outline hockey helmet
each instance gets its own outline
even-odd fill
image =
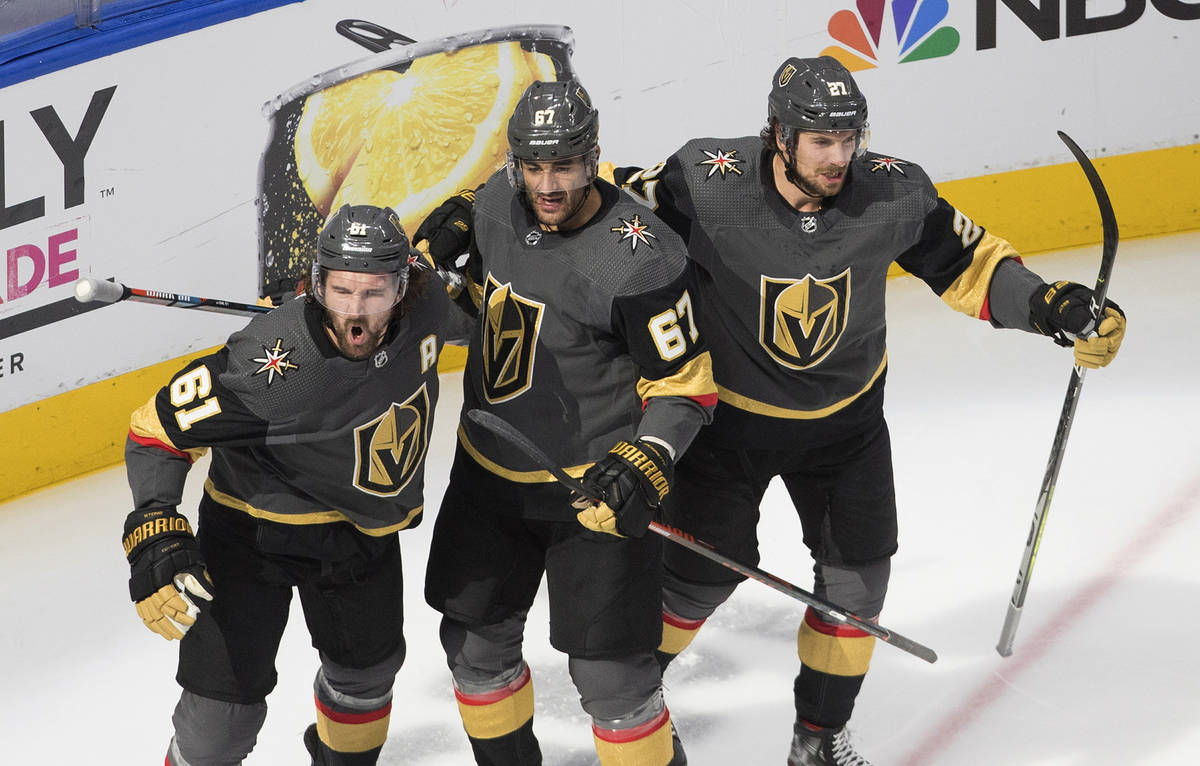
[[[515,188],[524,188],[523,175],[518,171],[520,161],[545,162],[584,156],[587,185],[595,179],[598,166],[598,114],[587,92],[575,77],[563,81],[535,81],[526,90],[520,99],[508,123],[507,134],[509,143],[508,164],[509,179]]]
[[[768,117],[776,119],[782,131],[784,142],[790,145],[796,131],[813,131],[826,132],[852,130],[858,131],[856,155],[861,155],[865,150],[869,135],[867,101],[851,74],[841,62],[829,55],[815,58],[789,57],[776,71],[768,98]]]
[[[331,216],[320,233],[317,257],[312,266],[312,282],[316,299],[325,307],[340,313],[369,314],[389,309],[403,297],[407,284],[411,246],[394,210],[368,205],[353,205],[345,204]],[[332,271],[354,272],[365,275],[381,275],[389,278],[381,280],[354,279],[357,285],[371,287],[365,291],[362,310],[349,310],[344,296],[327,294],[328,274]]]

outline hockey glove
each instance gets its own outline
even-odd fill
[[[468,250],[470,243],[471,215],[475,199],[475,191],[471,189],[463,189],[445,201],[431,212],[420,225],[413,236],[413,246],[424,239],[428,244],[428,251],[436,266],[445,269],[456,270],[457,258]]]
[[[1116,303],[1106,299],[1098,327],[1093,327],[1092,301],[1093,291],[1084,285],[1066,281],[1060,281],[1053,284],[1043,284],[1030,299],[1030,322],[1038,332],[1053,337],[1056,343],[1063,346],[1071,345],[1073,340],[1075,363],[1080,366],[1094,369],[1106,366],[1117,355],[1125,333],[1126,321],[1124,313]],[[1080,338],[1081,334],[1092,336]]]
[[[132,570],[128,588],[138,614],[149,629],[169,640],[180,640],[194,623],[199,610],[193,598],[212,601],[212,585],[187,518],[170,508],[135,511],[127,516],[122,543]]]
[[[664,446],[640,439],[632,443],[620,441],[585,473],[581,480],[591,497],[576,497],[572,504],[579,512],[576,517],[581,524],[591,530],[623,537],[643,537],[663,498],[668,494],[673,477],[673,461]]]

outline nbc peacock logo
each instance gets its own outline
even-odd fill
[[[955,51],[961,39],[956,28],[943,24],[949,12],[949,0],[857,0],[857,12],[846,9],[835,12],[828,22],[829,33],[838,44],[826,48],[821,54],[835,57],[852,72],[878,67],[881,61],[896,61],[902,63],[945,56]],[[890,36],[884,31],[894,31],[894,45]]]

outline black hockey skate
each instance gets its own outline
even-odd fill
[[[794,736],[787,762],[789,766],[872,766],[868,760],[857,754],[844,727],[835,729],[823,728],[814,731],[801,724]]]

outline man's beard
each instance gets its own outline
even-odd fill
[[[326,310],[323,323],[327,329],[331,341],[341,355],[351,360],[358,361],[370,357],[383,343],[390,325],[391,311],[378,317],[356,316],[347,316],[336,314]]]

